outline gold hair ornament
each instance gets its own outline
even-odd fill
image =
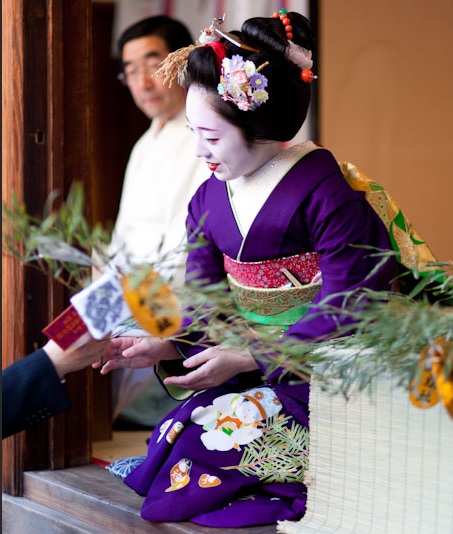
[[[222,32],[218,27],[215,31],[215,33],[228,41],[236,46],[245,50],[257,53],[259,52],[259,50],[249,46],[242,42],[239,38],[232,34],[227,32]]]
[[[162,62],[160,67],[154,75],[155,78],[160,79],[170,87],[171,87],[175,79],[181,86],[185,86],[185,80],[187,69],[188,58],[191,52],[196,48],[203,45],[196,43],[179,49],[168,54]]]
[[[225,13],[222,17],[216,17],[212,19],[211,25],[203,30],[195,44],[184,47],[168,54],[166,58],[162,61],[161,66],[154,75],[157,79],[162,79],[170,88],[176,79],[180,86],[185,86],[185,80],[187,69],[188,58],[191,52],[196,48],[219,40],[216,31],[224,21]]]
[[[218,17],[212,19],[211,26],[202,31],[197,42],[193,45],[179,49],[171,53],[163,60],[159,69],[153,76],[162,80],[170,87],[176,79],[181,86],[185,86],[185,80],[187,69],[188,58],[191,52],[197,47],[207,45],[222,38],[233,44],[239,48],[252,52],[258,53],[258,50],[243,43],[239,38],[232,34],[227,32],[223,32],[218,28],[224,21],[225,13],[222,18]]]

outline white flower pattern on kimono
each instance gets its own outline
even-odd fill
[[[282,408],[281,402],[271,388],[262,387],[239,393],[226,394],[216,398],[211,405],[204,407],[198,407],[193,410],[191,417],[192,422],[203,426],[204,432],[200,438],[207,450],[227,451],[234,448],[240,451],[240,447],[262,436],[265,425],[265,420],[279,412]]]

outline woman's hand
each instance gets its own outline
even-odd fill
[[[249,351],[245,350],[237,350],[226,347],[216,346],[207,349],[187,359],[183,363],[184,367],[189,369],[198,368],[185,375],[169,377],[164,380],[164,385],[173,385],[185,389],[196,391],[207,389],[220,385],[239,373],[255,370],[259,368]]]
[[[101,368],[100,373],[104,375],[115,369],[122,368],[131,368],[135,369],[142,368],[151,367],[163,360],[180,359],[180,355],[171,342],[154,337],[119,337],[111,339],[109,345],[104,352],[102,360],[93,364],[93,368]]]

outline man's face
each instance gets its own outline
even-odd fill
[[[127,42],[123,48],[122,59],[124,71],[129,89],[137,107],[150,119],[158,118],[165,121],[173,117],[185,106],[185,90],[175,82],[171,87],[152,76],[157,70],[161,61],[167,56],[169,52],[163,39],[157,36],[145,36]]]

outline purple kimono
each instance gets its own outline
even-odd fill
[[[241,527],[274,523],[279,520],[299,520],[305,512],[306,496],[303,474],[308,464],[308,409],[309,385],[305,383],[289,384],[291,378],[280,369],[266,374],[266,364],[259,358],[260,371],[240,374],[221,386],[192,395],[166,417],[151,435],[147,459],[125,479],[126,484],[145,497],[141,516],[150,521],[189,521],[211,527]],[[223,254],[236,258],[241,250],[240,261],[251,262],[290,256],[304,252],[319,252],[323,286],[315,301],[319,301],[329,295],[361,287],[387,291],[395,274],[395,263],[391,259],[371,277],[364,280],[379,260],[370,256],[370,250],[349,245],[369,245],[383,250],[392,249],[387,230],[362,193],[351,190],[331,153],[324,149],[316,149],[300,158],[276,186],[255,219],[243,243],[230,203],[226,185],[213,176],[198,189],[189,206],[188,229],[193,232],[207,213],[202,230],[208,245],[190,252],[187,264],[188,276],[195,272],[201,278],[217,282],[225,278]],[[338,319],[309,310],[304,319],[291,326],[284,334],[306,340],[334,331]],[[178,349],[187,358],[204,349],[179,342]],[[178,363],[169,372],[178,374]],[[341,303],[340,296],[331,303]]]

